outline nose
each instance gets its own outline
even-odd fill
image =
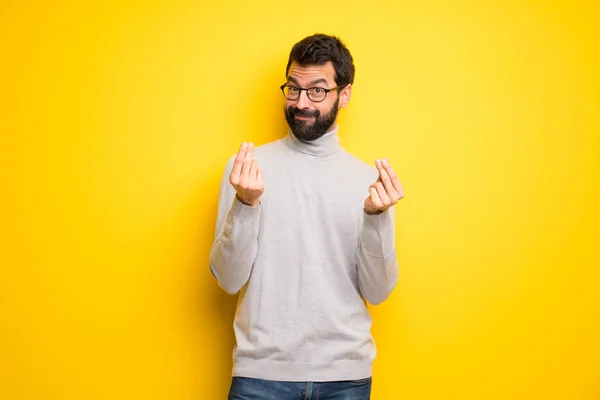
[[[297,100],[297,107],[300,109],[307,109],[310,107],[308,107],[311,102],[311,101],[308,97],[306,90],[302,90],[300,94],[300,96]]]

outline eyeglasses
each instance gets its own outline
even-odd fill
[[[338,89],[342,86],[337,86],[333,88],[327,89],[319,87],[301,88],[294,86],[285,83],[280,87],[284,96],[290,100],[297,100],[300,96],[302,91],[306,91],[309,99],[314,102],[320,102],[324,100],[329,92]]]

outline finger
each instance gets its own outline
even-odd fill
[[[403,197],[403,187],[391,165],[387,159],[383,159],[383,167],[384,167],[391,182],[395,190],[402,195],[399,197]]]
[[[263,173],[261,169],[257,163],[257,173],[256,177],[257,181],[257,184],[262,187],[263,183]]]
[[[376,189],[379,197],[383,205],[387,205],[391,204],[390,199],[382,182],[378,182],[373,185]]]
[[[374,208],[377,209],[381,208],[383,205],[379,196],[376,188],[372,186],[369,189],[371,200],[371,202]]]
[[[243,181],[246,181],[249,175],[250,170],[252,162],[252,159],[254,151],[254,147],[253,143],[249,143],[243,162],[242,166],[241,175]]]
[[[383,184],[386,191],[392,198],[397,196],[396,190],[392,183],[387,171],[384,167],[384,162],[388,160],[384,159],[382,160],[376,160],[376,165],[380,175],[379,178]]]
[[[242,143],[235,159],[234,164],[232,170],[232,176],[237,176],[238,178],[241,172],[243,163],[247,150],[247,143],[243,142],[245,143]]]
[[[258,165],[256,161],[257,160],[252,160],[251,165],[249,172],[249,176],[248,183],[251,185],[255,183],[257,178],[257,175]]]

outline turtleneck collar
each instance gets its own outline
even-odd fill
[[[284,139],[284,141],[288,146],[297,151],[314,156],[321,157],[326,157],[336,152],[341,148],[340,141],[338,134],[338,125],[331,131],[326,133],[322,136],[314,141],[303,141],[299,139],[292,133],[291,128],[288,132],[288,134]]]

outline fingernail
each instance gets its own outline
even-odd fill
[[[387,158],[384,158],[382,161],[384,165],[388,165],[388,161]]]
[[[250,142],[249,145],[250,148],[253,148],[254,147],[254,143],[252,142]]]
[[[380,159],[376,159],[376,163],[380,163],[382,161]]]
[[[242,145],[243,148],[247,147],[247,143],[245,141]]]

